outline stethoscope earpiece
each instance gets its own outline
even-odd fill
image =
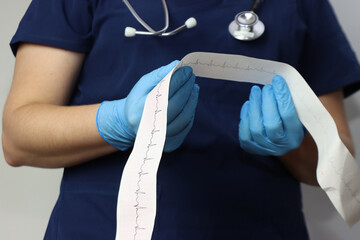
[[[126,27],[124,33],[125,37],[134,37],[136,34],[136,29],[132,27]]]
[[[235,38],[242,41],[250,41],[254,40],[258,38],[263,34],[265,30],[265,26],[262,21],[260,21],[256,13],[252,11],[245,11],[238,13],[235,17],[235,18],[230,24],[228,29],[231,35]]]

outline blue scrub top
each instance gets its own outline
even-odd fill
[[[140,36],[124,38],[124,27],[129,26],[142,29],[121,0],[33,0],[11,42],[11,46],[15,54],[19,42],[30,42],[87,53],[86,58],[69,105],[79,105],[97,103],[108,100],[125,98],[133,86],[141,76],[157,68],[194,51],[201,51],[236,54],[285,62],[298,69],[318,96],[343,87],[347,96],[359,88],[360,68],[327,0],[281,0],[263,1],[257,13],[266,26],[265,34],[258,40],[251,42],[242,42],[234,39],[228,32],[228,26],[238,12],[249,9],[253,0],[167,0],[170,16],[170,28],[175,28],[192,16],[198,20],[198,27],[167,38]],[[200,88],[200,95],[194,125],[182,146],[177,150],[163,155],[158,174],[158,210],[152,239],[163,240],[192,239],[196,240],[243,239],[275,240],[286,239],[309,239],[304,221],[299,184],[276,158],[258,156],[247,153],[240,148],[238,137],[239,114],[242,105],[248,98],[251,84],[196,78]],[[45,239],[64,239],[109,240],[115,237],[117,193],[122,171],[130,151],[120,151],[83,164],[65,169],[61,185],[60,195],[50,219]],[[160,1],[138,0],[131,2],[142,18],[155,29],[162,29],[164,22],[163,9]]]

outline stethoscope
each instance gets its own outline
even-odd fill
[[[253,0],[252,5],[250,10],[241,12],[236,15],[234,21],[231,22],[228,28],[231,35],[235,38],[239,40],[245,41],[249,41],[254,40],[260,37],[265,31],[265,27],[262,21],[260,21],[258,16],[255,12],[263,0]],[[165,0],[162,0],[163,7],[165,16],[165,25],[163,29],[156,31],[149,26],[137,13],[128,0],[123,0],[123,1],[132,14],[136,19],[147,31],[138,31],[134,28],[130,27],[125,27],[125,37],[133,37],[136,35],[147,35],[163,37],[174,35],[185,29],[189,29],[195,27],[197,23],[195,18],[191,17],[185,21],[183,25],[169,32],[166,32],[169,26],[169,15],[167,5]]]
[[[254,12],[258,9],[259,5],[263,0],[253,0],[253,2],[250,10],[241,12],[236,15],[234,21],[231,22],[228,28],[229,31],[231,35],[235,38],[239,40],[245,41],[249,41],[257,39],[262,36],[265,30],[265,26],[263,22],[259,20],[259,19],[258,15]]]

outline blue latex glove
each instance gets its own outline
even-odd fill
[[[247,152],[265,156],[269,155],[276,156],[280,156],[290,151],[299,147],[304,137],[304,131],[303,126],[299,119],[292,101],[291,94],[285,81],[281,76],[277,75],[272,79],[272,85],[265,85],[262,90],[257,86],[252,87],[249,101],[245,102],[242,108],[240,116],[239,133],[240,146]]]
[[[125,99],[110,101],[105,101],[99,106],[96,119],[96,122],[99,133],[105,141],[123,151],[132,147],[138,130],[145,102],[147,96],[156,85],[177,65],[179,61],[174,61],[168,65],[164,66],[145,75],[137,82]],[[182,67],[175,72],[172,77],[169,90],[169,94],[167,134],[164,151],[172,151],[178,148],[182,143],[192,126],[194,120],[194,116],[198,98],[199,87],[195,82],[195,77],[190,67]]]

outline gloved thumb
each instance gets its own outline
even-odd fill
[[[166,76],[179,62],[177,59],[169,64],[161,67],[143,76],[136,84],[132,90],[133,91],[137,92],[148,93]]]

